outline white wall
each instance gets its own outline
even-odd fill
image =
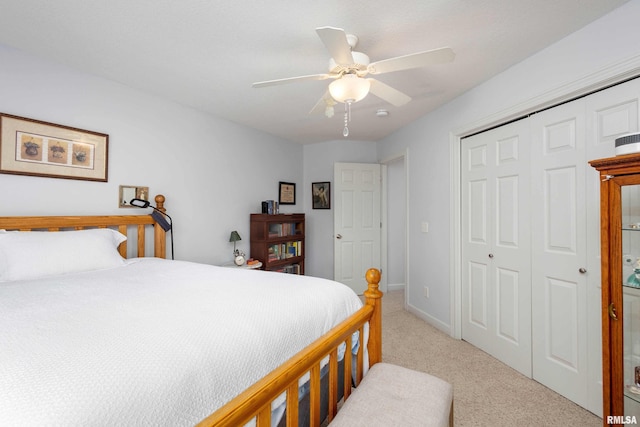
[[[243,239],[238,247],[249,253],[249,213],[261,211],[260,201],[278,198],[278,181],[295,182],[302,186],[303,147],[138,91],[116,83],[78,72],[0,45],[0,112],[109,134],[109,179],[107,183],[0,174],[0,215],[69,214],[138,214],[144,212],[118,208],[118,185],[149,186],[151,195],[162,193],[167,197],[166,206],[174,221],[176,258],[216,264],[231,261],[232,244],[228,242],[230,231],[238,230]],[[298,204],[281,208],[283,212],[301,211],[302,188],[297,190]]]
[[[451,209],[451,165],[449,160],[451,153],[450,137],[458,129],[465,129],[478,122],[529,103],[533,99],[544,98],[545,94],[605,69],[638,57],[640,53],[640,28],[637,24],[637,18],[640,14],[640,0],[631,1],[584,28],[520,63],[383,140],[378,143],[378,158],[382,159],[410,147],[408,192],[409,196],[409,241],[408,304],[425,318],[445,330],[450,327],[450,227],[453,213]],[[429,221],[429,234],[420,233],[421,221]],[[430,299],[425,299],[421,293],[423,286],[430,286]]]
[[[308,145],[304,146],[303,152],[304,188],[304,211],[306,215],[306,234],[307,256],[305,263],[305,273],[309,275],[332,279],[334,275],[334,248],[333,225],[334,201],[333,188],[334,162],[361,163],[378,163],[376,143],[347,140],[338,140],[328,142]],[[311,182],[330,181],[332,185],[331,204],[333,209],[325,210],[312,209]]]

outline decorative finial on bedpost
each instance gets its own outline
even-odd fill
[[[368,288],[364,293],[366,304],[372,306],[373,312],[370,321],[368,348],[369,358],[369,366],[382,361],[382,336],[381,331],[382,303],[381,299],[384,294],[378,289],[381,277],[381,273],[378,269],[372,268],[366,272],[365,277],[368,283]]]
[[[155,196],[156,208],[162,212],[166,212],[166,210],[164,207],[165,197],[162,195],[160,194]]]

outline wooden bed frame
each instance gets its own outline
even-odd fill
[[[340,385],[345,399],[351,394],[352,374],[357,385],[362,378],[365,367],[363,338],[365,325],[369,323],[369,337],[367,345],[369,367],[381,361],[381,298],[383,293],[379,291],[380,271],[371,268],[366,274],[369,289],[364,293],[365,304],[360,310],[233,399],[200,422],[197,426],[227,426],[234,427],[245,424],[255,417],[257,427],[271,426],[271,403],[286,391],[286,427],[293,427],[298,425],[298,384],[300,379],[309,372],[310,426],[320,426],[321,405],[320,363],[328,357],[329,377],[328,421],[332,420],[338,410]],[[89,228],[113,228],[125,235],[130,228],[137,229],[137,257],[145,256],[145,235],[153,229],[153,256],[166,258],[166,233],[150,215],[115,215],[111,216],[48,216],[0,217],[0,229],[26,231],[42,231],[79,230]],[[359,330],[360,347],[354,361],[350,351],[345,351],[343,362],[344,368],[344,384],[338,385],[338,348],[343,342],[351,349],[353,334]],[[158,209],[164,211],[165,196],[159,195],[154,198]],[[119,246],[120,255],[127,258],[127,241]]]

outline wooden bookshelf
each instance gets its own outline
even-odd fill
[[[262,262],[262,270],[276,271],[293,274],[304,274],[305,246],[305,214],[250,214],[250,256]]]

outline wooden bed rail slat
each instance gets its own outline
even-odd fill
[[[298,381],[300,380],[296,380],[287,388],[286,411],[286,427],[298,427],[299,410],[298,389]]]
[[[140,224],[137,228],[137,256],[139,257],[143,257],[145,253],[145,229],[144,225]]]
[[[366,275],[370,287],[365,293],[366,304],[358,311],[326,334],[240,394],[218,410],[200,422],[198,426],[234,427],[245,424],[257,415],[262,408],[269,404],[283,392],[287,390],[297,389],[299,378],[308,372],[342,343],[346,341],[356,331],[360,330],[367,321],[371,325],[381,325],[381,301],[382,293],[377,289],[380,278],[380,271],[371,268]],[[381,361],[381,331],[372,331],[370,325],[368,349],[370,366]],[[371,335],[379,337],[378,339],[371,340]],[[359,339],[364,339],[361,331]],[[358,352],[363,352],[362,344]],[[344,353],[349,354],[350,350]]]
[[[260,410],[257,417],[256,424],[257,427],[271,427],[271,406],[267,405]]]
[[[345,352],[344,363],[344,370],[343,399],[345,400],[349,397],[351,393],[352,369],[352,352]],[[346,349],[347,348],[352,348],[352,342],[351,337],[348,337],[346,341],[347,345]]]
[[[120,255],[124,258],[128,257],[127,256],[127,242],[126,240],[120,244],[118,248]],[[122,234],[126,236],[127,236],[127,226],[125,225],[119,225],[118,227],[118,231]]]
[[[360,381],[362,380],[363,374],[364,354],[364,350],[363,346],[359,346],[357,354],[356,371],[356,375],[355,386],[359,385]],[[364,328],[362,325],[359,330],[360,336],[364,336]]]
[[[330,422],[333,418],[337,412],[338,390],[338,353],[336,348],[330,353],[329,370],[329,401],[328,416]],[[351,353],[349,351],[345,351],[345,357],[347,353]],[[351,347],[347,346],[346,348],[348,349]]]
[[[310,418],[310,427],[320,427],[320,396],[321,392],[320,377],[320,366],[317,362],[310,370]]]

